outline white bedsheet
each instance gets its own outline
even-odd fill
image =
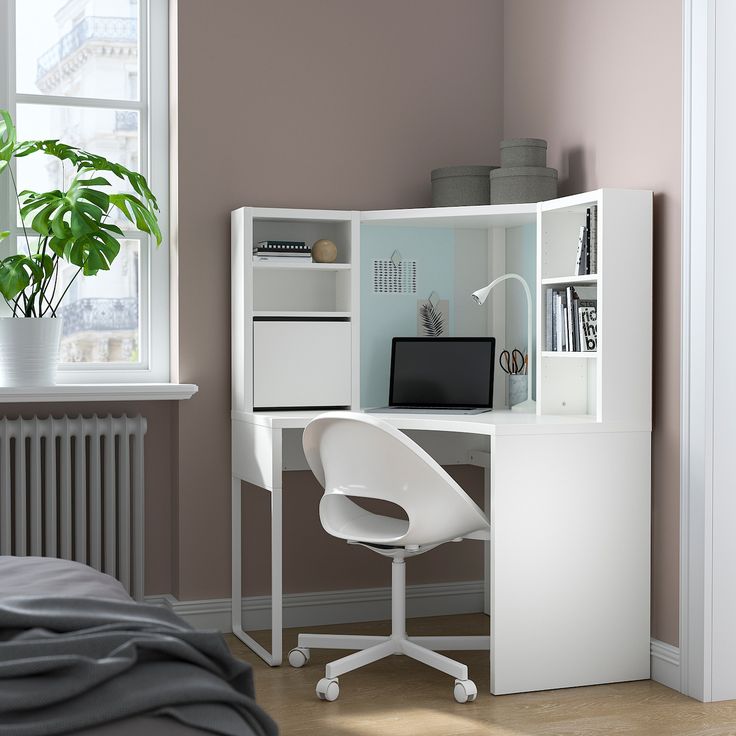
[[[132,600],[121,584],[115,578],[97,571],[83,564],[71,561],[44,557],[26,557],[0,556],[0,596],[66,596],[93,597],[124,601]]]

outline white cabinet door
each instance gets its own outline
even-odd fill
[[[351,405],[351,323],[343,321],[255,321],[253,325],[254,385],[254,408],[346,406]]]

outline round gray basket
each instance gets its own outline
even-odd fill
[[[432,205],[436,207],[477,205],[486,205],[490,203],[490,186],[489,173],[498,167],[484,165],[476,165],[472,166],[452,166],[435,169],[431,171],[432,191]]]
[[[533,138],[518,138],[505,140],[500,143],[501,166],[505,168],[526,166],[527,167],[546,167],[546,160],[547,144],[546,140]]]
[[[493,171],[489,174],[490,186],[491,204],[529,203],[543,201],[556,198],[557,194],[558,174],[557,169],[541,167],[513,167],[511,168],[500,168]]]

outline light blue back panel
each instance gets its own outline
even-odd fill
[[[536,224],[526,224],[521,226],[523,246],[523,266],[520,274],[527,279],[533,294],[536,292],[533,287],[536,283],[536,270],[537,266],[536,259]]]
[[[532,292],[532,335],[530,343],[534,347],[537,343],[537,291],[536,287],[537,279],[537,226],[529,224],[521,227],[524,246],[524,263],[522,274]],[[536,350],[532,349],[530,359],[532,363],[533,376],[537,375],[539,362]],[[537,395],[536,381],[533,377],[532,390],[532,395],[535,399]]]
[[[391,340],[395,336],[417,336],[417,300],[428,298],[432,291],[450,302],[450,335],[454,334],[454,232],[450,229],[389,227],[362,225],[361,233],[361,406],[368,407],[387,405]],[[402,260],[415,260],[417,264],[417,292],[413,294],[382,294],[373,292],[373,260],[378,259],[390,259],[396,249],[400,252]]]

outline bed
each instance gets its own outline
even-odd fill
[[[0,736],[50,736],[70,733],[79,736],[120,736],[133,733],[159,736],[200,736],[214,733],[223,736],[274,736],[279,732],[274,722],[255,702],[251,665],[232,657],[220,633],[197,631],[166,608],[134,602],[116,580],[77,562],[47,558],[0,556]]]

